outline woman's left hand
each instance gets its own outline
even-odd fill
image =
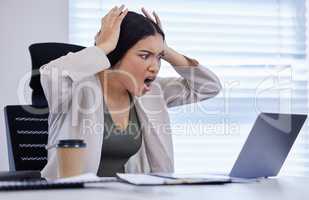
[[[164,40],[164,55],[162,58],[173,66],[194,66],[194,67],[199,65],[198,61],[189,58],[171,48],[167,45],[166,40]],[[152,13],[155,19],[142,7],[141,10],[145,16],[157,24],[161,29],[163,32],[162,24],[158,16],[154,10],[153,13]]]
[[[153,19],[153,17],[147,12],[145,8],[142,7],[141,10],[145,16],[146,17],[156,23],[161,29],[163,32],[163,29],[161,21],[159,17],[154,10],[153,13],[152,13],[155,19]],[[165,39],[164,42],[164,50],[165,54],[167,50],[168,52],[169,48],[167,44]]]

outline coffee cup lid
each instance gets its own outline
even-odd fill
[[[64,140],[59,140],[57,146],[57,147],[64,148],[79,148],[86,147],[86,143],[82,140],[78,139],[68,139]]]

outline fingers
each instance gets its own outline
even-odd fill
[[[115,17],[119,16],[123,10],[125,6],[123,5],[122,5],[118,8],[116,5],[112,10],[111,15],[113,15]]]
[[[121,12],[117,19],[116,23],[118,24],[116,25],[120,25],[124,18],[127,14],[128,13],[128,9],[125,9],[125,10]]]
[[[155,21],[153,18],[146,10],[143,6],[141,9],[141,10],[145,16],[154,22],[157,23],[160,28],[162,28],[161,21],[158,16],[155,12],[154,10],[153,13],[154,18],[155,16]]]
[[[156,20],[156,22],[161,29],[162,29],[162,26],[160,18],[158,16],[154,10],[153,13],[153,14]]]
[[[125,6],[123,5],[122,4],[119,8],[116,6],[111,13],[111,19],[110,19],[113,24],[117,23],[117,24],[121,23],[123,18],[124,18],[128,11],[127,7],[124,11]]]
[[[125,6],[124,7],[123,3],[119,9],[120,12],[122,12],[122,10],[123,10]]]
[[[101,26],[102,28],[105,21],[109,21],[109,19],[111,15],[111,14],[114,10],[116,7],[116,6],[112,8],[105,16],[101,18]]]
[[[117,9],[119,8],[116,6],[115,6],[102,18],[102,22],[104,18],[110,18],[110,17],[116,10]]]
[[[155,22],[155,21],[152,17],[146,10],[143,6],[141,9],[141,10],[146,17]]]
[[[101,26],[103,27],[104,22],[105,24],[105,26],[108,27],[113,27],[117,22],[117,24],[121,23],[126,14],[127,14],[128,10],[129,9],[125,9],[124,11],[125,5],[121,5],[120,7],[116,6],[111,9],[101,20]]]

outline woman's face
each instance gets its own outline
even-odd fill
[[[161,58],[163,55],[164,46],[164,42],[163,37],[159,34],[155,34],[155,35],[147,37],[137,42],[133,47],[128,50],[124,56],[115,66],[120,72],[119,80],[124,87],[134,96],[141,96],[145,93],[151,89],[151,83],[156,77],[159,71],[161,63]]]

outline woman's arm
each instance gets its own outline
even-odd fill
[[[127,10],[123,10],[124,6],[119,7],[121,8],[115,7],[102,18],[102,24],[101,29],[96,36],[96,46],[87,48],[75,53],[71,53],[50,62],[40,68],[41,78],[41,83],[49,105],[49,123],[48,146],[53,146],[57,140],[62,139],[76,138],[78,133],[72,130],[73,126],[75,126],[72,122],[68,123],[64,120],[72,120],[66,115],[72,105],[73,93],[74,89],[84,79],[110,67],[110,63],[106,55],[116,47],[119,35],[121,21],[127,13]],[[57,178],[57,158],[55,148],[48,149],[48,161],[42,172],[42,176],[48,178]]]
[[[181,77],[179,78],[160,78],[159,83],[164,94],[164,98],[166,102],[168,107],[170,107],[193,103],[205,100],[215,96],[219,93],[222,87],[220,81],[216,75],[204,66],[201,66],[197,60],[189,58],[179,53],[171,48],[166,46],[163,59],[171,64]]]
[[[75,85],[79,83],[82,80],[97,73],[110,67],[109,61],[105,54],[100,48],[96,47],[89,47],[75,53],[69,53],[65,56],[63,56],[44,65],[40,68],[41,80],[41,84],[48,102],[49,110],[52,113],[67,112],[72,98],[72,93]]]
[[[96,47],[90,47],[75,53],[71,53],[50,62],[40,68],[42,86],[49,105],[49,111],[52,113],[67,112],[72,98],[72,93],[74,89],[74,86],[87,77],[94,75],[110,67],[110,63],[106,55],[112,51],[115,48],[119,38],[120,28],[121,23],[128,11],[126,8],[124,11],[124,5],[118,8],[117,6],[110,10],[101,20],[101,28],[95,38],[96,42]]]
[[[173,66],[175,67],[180,66],[185,66],[192,67],[197,66],[199,65],[198,61],[195,60],[187,57],[182,54],[179,53],[170,47],[166,46],[164,52],[164,54],[163,59],[169,63]]]
[[[216,75],[211,71],[205,67],[198,64],[197,66],[188,65],[184,66],[173,66],[176,71],[181,77],[177,78],[173,77],[168,77],[164,78],[158,77],[157,80],[163,92],[166,103],[168,107],[180,106],[181,105],[194,103],[208,99],[213,97],[217,95],[220,91],[222,87],[220,81]],[[187,62],[191,63],[198,62],[194,60],[186,57],[184,57],[188,59]]]

